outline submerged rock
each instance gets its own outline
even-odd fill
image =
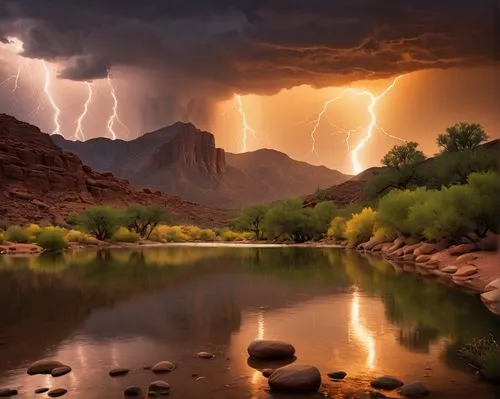
[[[149,388],[149,392],[153,392],[160,395],[166,395],[170,393],[170,386],[168,382],[160,380],[156,381],[154,381],[150,383]]]
[[[113,368],[115,369],[111,369],[108,373],[111,377],[123,376],[129,373],[130,370],[126,368]]]
[[[176,367],[175,364],[169,361],[161,361],[156,364],[152,367],[152,371],[155,373],[164,373],[173,371]]]
[[[321,376],[319,370],[315,367],[307,365],[297,365],[294,364],[282,367],[274,371],[269,378],[268,382],[271,389],[279,392],[298,393],[312,393],[317,391],[321,384]]]
[[[347,375],[347,373],[343,371],[335,371],[337,372],[332,372],[327,374],[329,378],[336,379],[340,380],[345,378]]]
[[[54,360],[42,360],[34,363],[28,368],[27,372],[29,375],[44,374],[51,374],[52,370],[56,368],[62,367],[66,366],[62,363],[58,361]]]
[[[55,388],[57,389],[53,389],[48,392],[48,396],[51,397],[59,397],[65,395],[67,392],[67,390],[63,388]]]
[[[51,374],[53,377],[57,377],[65,375],[72,371],[71,367],[67,366],[63,366],[59,367],[52,369]]]
[[[254,340],[248,347],[248,354],[253,358],[263,360],[271,360],[289,358],[293,357],[295,353],[295,348],[290,344],[286,342],[278,340]]]
[[[426,386],[421,382],[417,381],[412,383],[403,385],[402,387],[397,390],[398,393],[404,396],[409,397],[421,397],[426,395],[430,392]]]
[[[404,383],[394,377],[390,376],[383,376],[377,378],[373,380],[370,384],[373,388],[387,390],[393,390],[404,385]]]

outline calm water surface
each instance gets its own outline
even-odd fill
[[[158,377],[142,368],[165,359],[175,362],[179,368],[164,377],[172,386],[171,398],[271,398],[266,381],[256,369],[262,365],[248,363],[246,346],[254,338],[279,338],[293,343],[297,350],[297,362],[315,365],[324,373],[344,369],[349,374],[344,382],[331,382],[324,376],[321,395],[340,399],[347,392],[368,388],[370,379],[381,374],[391,374],[407,382],[422,380],[432,391],[431,398],[499,398],[498,389],[481,382],[457,360],[456,349],[465,341],[500,331],[500,318],[489,313],[476,297],[442,285],[399,272],[383,261],[336,249],[304,248],[224,248],[169,247],[138,250],[84,251],[60,257],[18,258],[0,258],[0,387],[18,388],[21,398],[43,397],[32,392],[40,386],[68,388],[67,398],[104,399],[123,398],[123,388],[132,385],[144,387]],[[60,378],[26,375],[26,368],[31,362],[45,358],[55,358],[72,366],[73,372]],[[111,379],[106,372],[116,365],[131,368],[129,376]],[[195,358],[197,351],[210,351],[216,354],[214,361]]]

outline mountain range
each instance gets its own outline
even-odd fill
[[[228,153],[216,146],[213,134],[198,129],[192,124],[179,122],[169,126],[143,135],[136,139],[128,141],[99,138],[83,141],[70,141],[59,135],[50,136],[54,143],[62,149],[76,154],[83,162],[99,172],[108,172],[128,181],[135,186],[158,190],[170,195],[179,196],[186,200],[214,207],[237,208],[254,203],[270,202],[293,196],[301,196],[314,192],[317,188],[333,186],[348,180],[349,176],[322,166],[315,166],[292,159],[287,155],[278,151],[266,149],[238,154]]]

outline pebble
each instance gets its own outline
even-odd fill
[[[142,391],[139,387],[135,387],[131,386],[132,387],[127,387],[124,391],[124,395],[127,397],[141,397],[143,396],[143,392]]]
[[[51,371],[51,375],[54,377],[59,377],[67,374],[72,371],[71,367],[67,366],[64,366],[55,368]]]
[[[150,383],[148,391],[153,392],[160,395],[168,395],[170,391],[170,386],[168,382],[160,380],[158,380]]]
[[[275,370],[270,368],[266,368],[261,371],[263,376],[267,378],[269,378],[271,375]]]
[[[156,364],[152,367],[152,371],[155,373],[164,373],[173,371],[176,367],[175,364],[169,361],[161,361]]]
[[[377,378],[373,380],[370,384],[373,388],[387,390],[392,390],[400,387],[405,384],[401,381],[391,376],[383,376]]]
[[[43,387],[42,388],[38,388],[34,391],[36,395],[37,394],[41,394],[49,391],[49,388]]]
[[[59,397],[65,395],[67,392],[67,390],[63,388],[58,388],[51,390],[48,392],[48,396],[53,397]]]
[[[399,388],[397,391],[399,394],[407,397],[420,397],[425,396],[429,393],[429,389],[421,382],[420,381],[416,381],[409,384],[406,384]]]
[[[343,371],[335,371],[337,372],[332,372],[327,374],[329,378],[334,379],[340,380],[344,379],[347,375],[347,373]]]
[[[111,369],[108,373],[111,377],[123,376],[129,373],[130,370],[125,368],[113,368],[115,369]]]
[[[52,370],[59,367],[63,367],[66,366],[62,363],[58,361],[52,360],[41,360],[43,361],[38,361],[34,363],[28,368],[27,372],[29,375],[44,374],[51,374]]]
[[[0,389],[0,397],[7,397],[16,396],[18,393],[18,391],[14,389]]]
[[[208,352],[200,352],[196,355],[200,358],[203,359],[212,359],[216,356],[212,353]]]

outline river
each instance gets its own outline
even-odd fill
[[[346,392],[368,389],[371,378],[386,374],[392,375],[406,382],[423,381],[431,391],[430,398],[500,398],[499,389],[482,382],[458,359],[457,349],[470,339],[500,333],[500,318],[490,313],[476,296],[397,270],[383,260],[333,248],[241,247],[196,247],[184,246],[105,251],[83,250],[62,256],[0,257],[0,387],[17,388],[21,398],[33,398],[36,387],[67,388],[67,398],[104,399],[122,398],[124,388],[133,385],[145,388],[152,381],[165,378],[172,386],[170,398],[272,398],[266,380],[249,360],[245,348],[254,338],[274,338],[288,341],[296,347],[297,363],[313,364],[322,372],[323,382],[320,397],[342,398]],[[30,362],[52,357],[70,365],[73,371],[62,377],[28,376],[25,371]],[[144,368],[162,360],[170,360],[178,365],[176,370],[159,378]],[[115,378],[108,377],[108,370],[118,366],[132,369],[127,376]],[[343,382],[329,381],[325,373],[344,369],[348,374]],[[209,351],[216,355],[213,360],[197,359],[198,351]]]

